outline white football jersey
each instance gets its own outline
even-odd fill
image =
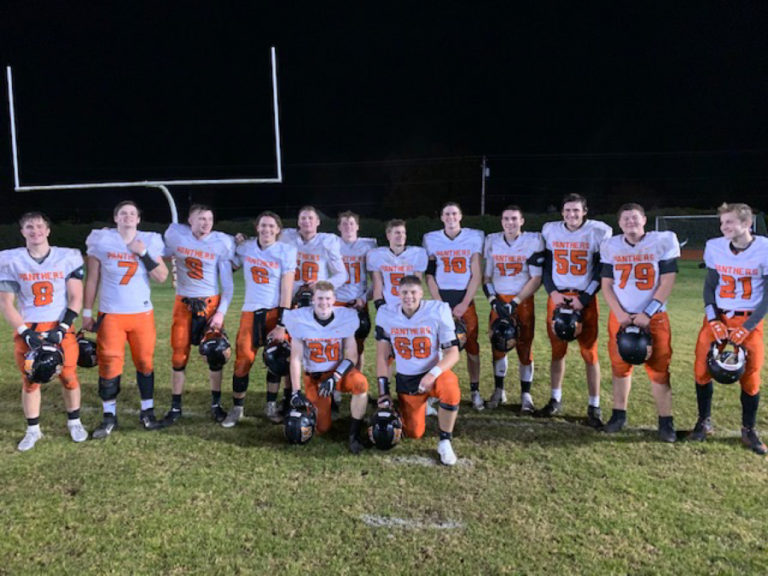
[[[365,301],[368,289],[367,276],[366,255],[371,250],[376,248],[377,244],[375,238],[358,238],[355,242],[348,243],[341,239],[340,246],[342,258],[348,274],[348,278],[345,284],[344,284],[336,290],[336,299],[341,302],[350,302],[360,298]]]
[[[446,302],[431,300],[422,300],[420,307],[410,319],[403,313],[401,304],[381,306],[376,315],[376,324],[388,337],[393,349],[398,373],[406,375],[418,375],[426,373],[440,361],[440,345],[449,343],[456,340],[455,326],[450,307]]]
[[[763,298],[763,293],[766,288],[763,281],[763,277],[768,274],[768,238],[761,236],[754,236],[754,242],[745,250],[735,255],[730,249],[730,242],[727,238],[723,237],[708,240],[704,252],[704,260],[707,268],[715,269],[719,275],[719,283],[715,294],[717,307],[724,310],[754,310]]]
[[[659,262],[680,258],[680,249],[677,237],[673,231],[658,232],[652,231],[646,233],[640,241],[634,246],[627,242],[623,234],[609,238],[601,246],[601,263],[611,265],[613,272],[613,290],[623,309],[630,314],[639,314],[652,300],[660,281]]]
[[[253,311],[261,309],[270,309],[278,307],[280,303],[281,283],[282,277],[285,273],[292,272],[296,269],[296,248],[290,245],[278,241],[263,249],[260,247],[257,238],[251,238],[235,248],[235,266],[242,267],[245,284],[245,296],[242,311]]]
[[[518,294],[532,276],[542,276],[542,269],[538,259],[543,256],[544,246],[543,239],[539,233],[523,232],[510,243],[505,239],[503,231],[487,235],[485,242],[484,252],[485,262],[485,271],[484,276],[490,278],[495,290],[499,294],[513,296]]]
[[[545,223],[541,233],[545,243],[545,248],[552,252],[552,279],[558,291],[569,289],[581,291],[587,289],[593,277],[594,271],[593,255],[599,252],[601,243],[612,236],[612,228],[605,223],[593,220],[586,220],[581,227],[574,231],[569,231],[563,221]]]
[[[50,252],[42,263],[37,263],[29,254],[26,247],[0,251],[0,280],[13,285],[17,295],[17,308],[25,323],[61,321],[67,306],[66,281],[73,273],[83,268],[83,259],[79,250],[67,248],[51,247]],[[78,277],[82,278],[82,273]]]
[[[128,314],[144,312],[153,308],[150,298],[150,276],[140,258],[130,251],[116,229],[92,230],[86,240],[87,254],[98,259],[101,264],[100,272],[99,311],[105,313]],[[154,259],[161,258],[165,250],[161,235],[154,232],[138,231],[136,237],[143,241],[149,255]]]
[[[377,271],[382,274],[383,282],[383,295],[387,304],[399,304],[399,281],[405,276],[412,275],[416,272],[424,272],[427,267],[428,261],[427,252],[422,248],[408,245],[400,255],[395,255],[389,247],[381,247],[369,251],[367,258],[367,266],[370,272]]]
[[[339,237],[334,234],[326,233],[317,233],[311,240],[304,242],[297,229],[285,229],[280,234],[279,241],[295,247],[297,251],[297,262],[293,292],[295,296],[302,284],[326,280],[330,281],[337,290],[347,279],[346,269],[341,256]]]
[[[350,308],[335,308],[333,312],[333,318],[328,324],[322,325],[316,320],[312,306],[285,311],[283,317],[285,326],[292,339],[300,339],[304,342],[303,361],[305,372],[326,372],[334,369],[344,357],[344,338],[353,337],[359,326],[359,318],[357,312]]]
[[[232,236],[218,231],[213,231],[201,239],[195,237],[189,226],[175,223],[169,226],[164,235],[165,247],[165,255],[174,259],[177,272],[176,283],[176,293],[181,296],[198,298],[211,296],[219,293],[218,272],[218,266],[223,262],[229,263],[234,257],[235,244]]]
[[[471,276],[471,257],[475,254],[482,255],[484,239],[484,233],[480,230],[461,228],[459,234],[453,239],[449,238],[443,230],[433,231],[423,235],[423,246],[427,253],[428,258],[436,260],[435,280],[440,290],[463,290],[467,289]]]

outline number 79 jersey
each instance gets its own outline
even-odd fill
[[[761,236],[755,236],[752,244],[746,249],[735,255],[731,249],[729,240],[723,237],[708,240],[704,252],[704,260],[707,268],[715,269],[719,275],[719,281],[715,295],[717,307],[724,310],[755,310],[762,299],[766,287],[763,279],[768,273],[768,238]]]
[[[285,273],[292,272],[296,269],[296,247],[280,242],[275,242],[265,248],[261,248],[256,238],[252,238],[237,246],[234,261],[236,266],[242,266],[245,284],[245,296],[242,311],[253,311],[261,309],[272,309],[279,306],[280,300],[282,277]]]
[[[447,344],[456,340],[455,326],[450,307],[446,302],[431,300],[422,300],[419,309],[409,318],[403,313],[401,304],[381,306],[376,315],[377,339],[388,339],[394,352],[397,372],[406,375],[420,375],[425,373],[437,364],[440,358],[440,344]]]
[[[107,229],[103,230],[93,230],[86,239],[87,255],[98,259],[101,265],[100,272],[99,311],[106,313],[129,314],[144,312],[153,308],[150,298],[150,277],[143,263],[137,255],[131,252],[116,229]],[[150,257],[154,260],[163,256],[164,246],[161,235],[153,232],[138,231],[136,237],[143,241]]]
[[[173,258],[177,268],[177,295],[196,298],[212,296],[219,293],[218,272],[218,265],[223,261],[233,260],[234,254],[234,241],[232,237],[221,232],[213,231],[201,239],[195,237],[189,226],[175,223],[169,226],[165,233],[165,256]]]
[[[303,357],[304,370],[308,372],[325,372],[333,370],[339,363],[343,357],[344,339],[353,337],[359,326],[359,318],[357,312],[350,308],[334,308],[333,317],[327,325],[321,325],[314,316],[314,311],[311,306],[297,309],[285,311],[283,317],[285,326],[292,339],[302,340],[304,344]]]
[[[580,291],[586,290],[593,278],[595,272],[594,255],[599,253],[601,243],[612,236],[612,228],[605,223],[593,220],[585,220],[582,226],[573,231],[569,230],[563,221],[545,223],[541,233],[545,243],[545,248],[552,253],[552,265],[551,276],[554,284],[558,291],[568,289]]]
[[[627,242],[624,234],[615,236],[605,241],[601,248],[601,263],[603,267],[602,276],[614,278],[613,290],[622,308],[629,314],[637,314],[643,311],[652,300],[660,281],[659,262],[680,258],[680,250],[677,236],[670,231],[658,232],[652,231],[646,233],[635,246]]]

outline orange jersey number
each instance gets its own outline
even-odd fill
[[[295,278],[295,282],[301,282],[308,283],[317,281],[318,277],[318,265],[316,262],[306,261],[301,263],[300,267],[296,267]]]
[[[467,267],[467,262],[466,258],[462,257],[457,257],[453,258],[447,257],[440,257],[443,264],[443,273],[453,273],[462,274],[466,273]]]
[[[37,307],[50,304],[53,300],[53,292],[54,288],[52,283],[48,281],[39,281],[32,284],[31,289],[33,296],[33,305]]]
[[[555,272],[559,275],[565,275],[570,274],[574,276],[582,276],[587,274],[589,261],[587,250],[573,250],[557,249],[553,251],[553,256],[556,266]]]
[[[431,353],[431,341],[428,337],[420,336],[412,339],[405,337],[395,337],[393,345],[400,357],[407,360],[413,357],[420,359],[424,359],[430,357]]]
[[[360,283],[361,279],[361,264],[358,260],[354,262],[346,262],[344,263],[347,270],[348,276],[347,284],[356,284]]]
[[[498,271],[498,276],[515,276],[522,272],[523,264],[518,262],[497,262],[496,267]]]
[[[120,268],[125,268],[126,270],[123,276],[120,281],[120,285],[127,285],[130,281],[136,272],[138,268],[138,262],[133,260],[128,261],[118,261],[116,265]]]
[[[203,264],[201,260],[197,258],[190,257],[186,257],[184,261],[185,265],[187,269],[187,276],[192,279],[197,280],[202,280],[204,276],[203,271]]]
[[[401,279],[406,275],[402,273],[392,273],[389,275],[391,286],[391,291],[392,295],[397,296],[399,295],[399,283]]]
[[[618,288],[624,290],[633,272],[635,277],[635,285],[638,290],[650,290],[654,288],[655,284],[655,271],[653,265],[647,262],[635,265],[629,264],[617,264],[613,267],[621,273]]]
[[[262,267],[254,266],[250,268],[252,279],[255,284],[269,284],[269,274],[267,269]]]
[[[309,341],[307,345],[310,351],[310,360],[316,363],[324,363],[330,361],[338,361],[340,356],[340,341],[337,341],[326,343],[314,341]]]
[[[744,300],[750,300],[752,295],[752,286],[751,277],[740,277],[736,278],[729,275],[720,275],[721,283],[719,294],[721,298],[728,299],[732,299],[736,297],[736,285],[738,281],[742,286],[742,294],[741,298]]]

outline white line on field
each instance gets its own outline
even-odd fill
[[[395,464],[416,465],[426,467],[433,467],[439,465],[437,459],[423,456],[417,456],[393,456],[387,458],[383,461]],[[460,467],[469,467],[473,466],[472,460],[465,458],[459,458],[456,465]]]
[[[377,528],[388,528],[409,529],[424,530],[422,529],[449,530],[460,529],[464,527],[462,523],[450,520],[442,522],[428,522],[417,520],[375,515],[364,515],[360,518],[366,525]]]

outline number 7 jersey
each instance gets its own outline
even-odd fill
[[[723,310],[755,310],[762,299],[765,288],[764,276],[768,275],[768,238],[761,236],[755,236],[752,244],[746,249],[736,254],[730,249],[730,241],[723,237],[708,240],[704,252],[704,260],[707,268],[715,270],[719,275],[719,283],[715,293],[717,307]]]
[[[594,256],[599,253],[601,243],[612,236],[612,228],[605,223],[593,220],[587,220],[576,230],[572,231],[568,229],[563,221],[545,223],[541,233],[545,243],[546,250],[552,253],[552,265],[551,276],[555,286],[558,291],[569,289],[580,291],[586,290],[595,275],[595,267]]]

